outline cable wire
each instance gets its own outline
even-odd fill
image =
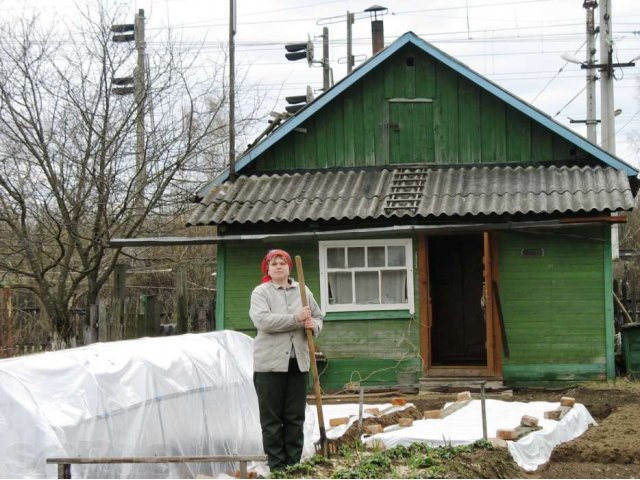
[[[556,117],[567,107],[581,94],[585,91],[588,85],[585,85],[582,89],[563,106],[554,116],[554,118]]]
[[[543,87],[538,93],[531,101],[532,102],[529,102],[533,104],[536,100],[546,89],[559,75],[569,63],[568,61],[564,63],[564,64],[558,71]],[[586,43],[586,39],[574,53],[574,55],[578,53]],[[557,116],[560,112],[559,112],[555,115]],[[565,109],[566,105],[562,108]]]

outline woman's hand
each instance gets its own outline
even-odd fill
[[[313,331],[315,331],[316,323],[315,319],[311,317],[307,318],[304,323],[304,328],[306,329],[310,329]]]
[[[306,320],[310,319],[311,317],[311,311],[309,306],[304,306],[306,307],[302,307],[297,313],[296,316],[296,320],[298,324],[305,324]]]

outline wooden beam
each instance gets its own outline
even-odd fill
[[[494,297],[491,298],[494,309],[493,324],[494,352],[493,350],[494,360],[494,373],[497,378],[503,378],[502,369],[503,362],[502,357],[502,335],[498,315],[496,314],[497,308]],[[490,232],[491,242],[492,272],[492,279],[499,287],[499,234],[496,232]]]
[[[256,454],[258,455],[223,455],[201,456],[162,456],[140,457],[79,457],[57,458],[46,458],[46,464],[120,464],[124,463],[129,464],[136,464],[181,463],[220,463],[244,461],[264,461],[267,459],[266,455]]]
[[[601,216],[580,217],[572,218],[565,218],[560,220],[561,223],[566,224],[588,222],[601,223],[614,224],[627,223],[627,218],[626,214],[622,213],[620,215],[612,216],[601,215]]]
[[[627,319],[628,323],[634,323],[634,321],[625,307],[615,292],[613,292],[613,296],[616,303],[621,310],[626,319]]]
[[[422,362],[421,369],[424,375],[429,368],[431,356],[430,348],[431,314],[429,272],[428,250],[427,245],[427,239],[424,233],[420,233],[418,237],[418,254],[419,298],[419,316],[420,326],[419,330],[420,340],[420,354]]]
[[[489,232],[483,232],[483,255],[484,295],[485,337],[485,343],[487,366],[487,370],[491,372],[495,372],[494,363],[494,335],[493,331],[494,321],[494,305],[492,300],[493,296],[493,268],[491,244],[491,237]]]

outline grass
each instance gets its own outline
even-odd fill
[[[317,455],[306,461],[278,472],[274,472],[270,478],[333,478],[337,479],[358,478],[364,479],[387,478],[445,478],[447,471],[447,462],[462,454],[472,452],[479,449],[490,450],[494,448],[488,441],[478,441],[470,445],[454,447],[450,445],[439,447],[433,447],[423,444],[413,444],[409,446],[400,446],[385,450],[364,450],[359,441],[350,446],[342,445],[333,461]]]

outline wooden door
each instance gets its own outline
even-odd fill
[[[386,135],[388,136],[389,156],[389,163],[393,164],[408,163],[421,163],[434,161],[433,112],[433,105],[430,99],[391,99],[388,104],[388,118]]]
[[[485,287],[491,284],[493,271],[490,234],[478,234],[435,236],[422,239],[419,251],[420,273],[420,308],[423,324],[421,344],[424,372],[426,376],[496,376],[496,340],[494,336],[494,312],[490,290]]]

